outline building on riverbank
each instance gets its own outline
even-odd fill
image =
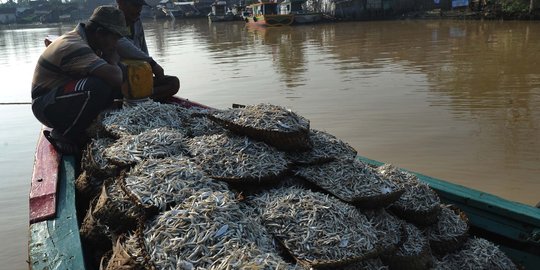
[[[470,18],[475,19],[484,18],[492,19],[496,18],[515,19],[540,19],[540,0],[495,0],[491,1],[483,0],[306,0],[301,7],[308,12],[322,12],[327,19],[348,20],[368,20],[406,18]],[[74,21],[87,18],[95,7],[106,4],[114,4],[114,0],[96,0],[61,2],[54,2],[42,0],[11,2],[0,4],[0,24]],[[191,2],[182,2],[199,11],[198,16],[206,16],[210,11],[213,0],[195,0]],[[248,5],[260,0],[241,0],[237,2],[228,2],[229,8],[232,8],[236,5]],[[160,0],[147,0],[154,12]],[[180,0],[170,0],[176,4],[180,4]],[[271,0],[279,3],[285,0]]]
[[[16,8],[12,7],[6,7],[4,8],[0,8],[0,22],[1,24],[5,24],[14,23],[16,20]]]

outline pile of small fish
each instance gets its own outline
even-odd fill
[[[163,159],[149,159],[133,167],[127,175],[124,181],[126,190],[136,198],[136,202],[142,205],[146,208],[156,208],[164,210],[169,206],[183,202],[187,198],[192,195],[194,190],[201,191],[219,191],[228,189],[227,184],[211,179],[191,160],[185,157],[180,157],[176,156]]]
[[[464,214],[441,203],[436,193],[413,175],[390,165],[373,167],[355,159],[356,150],[327,132],[310,130],[308,120],[280,106],[263,104],[225,110],[186,109],[179,106],[148,101],[124,109],[106,112],[99,119],[98,134],[93,137],[83,154],[80,179],[103,184],[100,193],[83,202],[89,206],[81,230],[82,240],[97,247],[89,257],[102,258],[88,263],[91,267],[109,270],[130,269],[323,269],[516,269],[515,265],[494,245],[486,240],[468,237],[468,224]],[[87,188],[80,188],[78,192],[86,192]],[[444,244],[449,248],[436,248]]]
[[[406,222],[404,226],[405,242],[398,248],[396,252],[387,255],[383,255],[383,261],[389,265],[391,269],[429,269],[432,263],[429,243],[425,235],[414,225]]]
[[[242,108],[235,108],[222,111],[215,111],[207,115],[210,119],[230,130],[238,134],[247,136],[258,139],[283,151],[302,151],[311,149],[312,146],[309,137],[309,130],[310,124],[308,120],[292,111],[279,106],[268,104],[260,104],[246,106]]]
[[[119,138],[126,135],[137,135],[144,131],[162,127],[166,127],[181,130],[185,130],[187,119],[192,115],[190,111],[179,106],[149,101],[140,103],[136,106],[125,108],[121,110],[115,110],[107,112],[102,117],[101,124],[103,129],[114,137]]]
[[[219,111],[213,114],[214,117],[238,125],[251,127],[256,129],[283,132],[288,132],[309,131],[309,120],[306,119],[280,106],[269,104],[259,104],[257,105],[249,105],[243,108],[236,108],[223,111]]]
[[[404,233],[403,229],[404,223],[399,219],[395,216],[387,212],[384,208],[380,208],[380,209],[368,211],[364,211],[370,222],[374,226],[377,231],[380,244],[382,249],[388,252],[394,251],[398,246],[404,237]]]
[[[446,255],[440,261],[436,261],[434,269],[440,270],[467,269],[498,269],[505,270],[516,269],[516,267],[512,261],[494,244],[482,238],[473,237],[468,239],[468,241],[464,244],[460,250]]]
[[[442,205],[440,214],[436,223],[426,228],[425,232],[430,242],[433,253],[438,254],[445,254],[454,251],[461,246],[467,237],[469,228],[465,215],[458,209],[452,209],[451,206],[446,205]]]
[[[326,132],[312,129],[309,133],[309,138],[312,144],[312,149],[308,151],[296,152],[288,152],[286,157],[294,163],[307,165],[314,164],[320,164],[337,159],[352,159],[356,157],[357,151],[345,142]]]
[[[110,145],[114,143],[113,139],[104,137],[106,138],[95,138],[91,139],[84,152],[85,154],[82,158],[81,162],[83,170],[96,175],[103,176],[114,176],[117,166],[108,161],[104,156],[104,152]]]
[[[416,176],[401,170],[391,165],[387,164],[382,166],[377,169],[382,176],[394,182],[406,190],[391,207],[396,215],[412,223],[422,226],[433,224],[437,220],[440,210],[440,199],[436,193],[427,184],[420,182]]]
[[[232,192],[228,191],[211,192],[207,191],[203,192],[194,191],[194,193],[180,204],[159,215],[148,224],[144,231],[144,240],[147,250],[158,269],[178,269],[179,265],[183,266],[179,269],[205,269],[212,268],[219,269],[218,266],[229,261],[234,261],[240,265],[249,264],[257,265],[259,268],[272,267],[279,265],[288,265],[278,255],[271,236],[261,226],[254,222],[242,212]],[[236,254],[242,250],[246,252],[242,255]]]
[[[344,160],[337,160],[320,165],[303,166],[296,169],[295,174],[301,177],[345,201],[355,204],[361,204],[378,207],[383,207],[399,198],[403,191],[397,184],[385,178],[383,178],[372,168],[366,164],[356,159],[348,159]],[[396,198],[389,201],[385,198],[392,198]]]
[[[143,160],[148,159],[168,157],[179,155],[186,155],[188,152],[184,135],[176,129],[172,129],[165,127],[145,131],[137,135],[127,135],[122,137],[104,150],[104,156],[114,164],[121,166],[127,166],[135,164]]]
[[[237,182],[244,182],[248,184],[250,180],[263,181],[266,179],[271,179],[283,174],[288,169],[288,163],[283,153],[265,143],[256,141],[244,136],[239,136],[227,134],[219,134],[221,135],[202,136],[196,137],[190,140],[189,147],[191,153],[207,174],[214,178]]]
[[[299,188],[278,188],[253,197],[248,201],[260,209],[263,223],[272,234],[279,239],[294,257],[301,261],[305,261],[315,265],[358,261],[378,252],[378,242],[377,231],[368,220],[366,216],[353,206],[340,201],[328,195]]]
[[[99,223],[108,226],[112,231],[122,230],[135,227],[137,220],[144,214],[133,203],[128,194],[120,188],[120,183],[115,181],[111,182],[107,182],[103,184],[102,192],[100,194],[95,200],[95,204],[93,208],[92,214],[95,219],[99,220]]]

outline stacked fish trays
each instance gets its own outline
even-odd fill
[[[106,112],[99,118],[82,160],[82,172],[76,183],[81,198],[86,198],[87,211],[81,229],[81,236],[95,260],[88,263],[100,269],[412,269],[516,269],[515,265],[492,242],[468,236],[469,225],[465,214],[451,205],[443,205],[435,192],[412,175],[391,165],[373,167],[356,159],[357,151],[345,142],[326,132],[310,128],[309,120],[284,107],[268,104],[261,104],[223,110],[197,110],[149,101],[132,107]]]

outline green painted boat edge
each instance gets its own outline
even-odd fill
[[[517,220],[530,226],[530,233],[534,233],[538,234],[540,229],[540,209],[535,207],[512,201],[487,193],[482,192],[477,190],[456,184],[451,183],[418,173],[409,171],[419,177],[419,179],[426,183],[438,193],[445,200],[454,201],[461,205],[467,205],[475,208],[480,209],[484,212],[492,213],[503,218]],[[380,166],[384,163],[364,157],[358,156],[357,158],[369,164]],[[540,244],[540,239],[533,240],[539,235],[529,235],[528,237],[522,236],[518,239],[525,241],[531,241]]]
[[[34,270],[43,269],[53,270],[68,269],[76,269],[85,270],[83,252],[79,232],[75,203],[75,160],[73,156],[64,156],[61,162],[58,186],[56,213],[56,218],[35,223],[30,225],[29,234],[29,268]]]
[[[455,205],[467,214],[470,224],[474,234],[488,239],[496,243],[504,251],[517,263],[523,266],[527,269],[535,269],[540,263],[540,209],[520,203],[507,200],[491,194],[486,193],[456,184],[441,180],[411,171],[405,170],[416,175],[422,181],[427,184],[437,192],[443,202]],[[376,166],[384,165],[384,163],[361,156],[357,156],[358,159],[368,164]]]

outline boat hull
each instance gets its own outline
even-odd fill
[[[250,24],[258,25],[263,26],[267,26],[274,27],[291,25],[294,21],[294,15],[288,15],[281,14],[277,15],[260,15],[249,17],[246,18],[246,22]]]
[[[294,17],[294,24],[306,24],[319,22],[321,21],[323,17],[322,13],[307,13],[305,14],[295,14]]]
[[[235,17],[233,14],[221,15],[214,15],[210,14],[212,15],[208,15],[209,20],[212,22],[219,22],[228,21],[232,21],[236,18]]]

